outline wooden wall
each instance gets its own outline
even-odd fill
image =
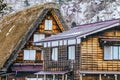
[[[107,30],[101,32],[93,35],[91,35],[87,37],[82,39],[81,46],[81,53],[80,51],[81,59],[80,57],[81,63],[79,64],[81,64],[80,68],[81,70],[94,71],[120,71],[120,61],[118,60],[104,60],[104,54],[103,49],[100,45],[99,40],[99,38],[119,38],[120,40],[120,28],[116,27],[117,28],[114,28]]]
[[[80,64],[80,58],[79,60],[80,56],[79,54],[80,52],[80,45],[78,44],[79,45],[75,45],[76,52],[75,55],[75,62],[74,63],[70,60],[68,60],[68,46],[67,45],[59,46],[58,49],[58,61],[52,61],[51,59],[51,55],[52,51],[51,53],[52,47],[48,48],[44,48],[44,70],[47,71],[64,71],[69,70],[69,71],[73,70],[74,75],[74,79],[75,78],[78,80],[79,76],[77,72],[78,69],[79,71],[79,65],[80,67],[79,62]],[[71,67],[73,63],[74,67],[72,70]]]
[[[20,52],[17,57],[15,61],[15,63],[34,63],[35,61],[24,61],[23,58],[24,55],[23,52],[24,49],[30,49],[37,50],[36,55],[36,60],[37,63],[41,63],[42,62],[41,59],[41,50],[42,46],[34,46],[33,43],[33,36],[36,32],[37,33],[45,34],[45,37],[48,37],[55,34],[62,32],[64,30],[61,30],[54,17],[55,16],[57,15],[52,11],[52,12],[51,14],[51,10],[50,13],[49,11],[43,20],[41,24],[40,22],[40,24],[34,33],[31,37],[26,43],[24,47]],[[52,20],[53,25],[52,26],[52,30],[47,30],[43,29],[45,28],[45,20],[48,19]],[[53,16],[52,14],[53,12],[54,14]]]

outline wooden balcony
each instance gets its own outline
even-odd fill
[[[45,62],[45,66],[46,70],[60,71],[65,71],[66,70],[71,71],[73,67],[73,65],[72,61],[68,60],[63,60],[61,61],[47,61]]]
[[[43,64],[14,64],[11,66],[11,70],[14,71],[35,71],[33,72],[37,71],[41,71],[43,68]]]
[[[13,64],[37,64],[35,63],[40,64],[44,62],[41,60],[18,60],[20,61],[17,60],[13,62],[15,63]]]

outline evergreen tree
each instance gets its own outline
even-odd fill
[[[29,6],[30,6],[30,5],[28,1],[29,0],[25,0],[24,2],[26,7]]]
[[[6,8],[7,4],[2,2],[4,1],[2,0],[0,0],[0,13],[2,13],[5,8]]]
[[[76,22],[73,21],[71,27],[71,28],[76,27]]]

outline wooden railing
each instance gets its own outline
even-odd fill
[[[68,60],[63,60],[61,61],[47,61],[45,62],[45,66],[47,70],[52,70],[50,69],[60,71],[66,70],[70,70],[68,71],[72,70],[73,66],[73,65],[72,61]]]
[[[43,61],[41,60],[22,60],[20,61],[16,61],[13,63],[33,63],[31,64],[38,63],[43,63]]]

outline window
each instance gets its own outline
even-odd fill
[[[52,30],[52,20],[45,20],[45,30]]]
[[[116,60],[120,59],[120,46],[104,46],[104,59],[107,60]]]
[[[58,59],[58,48],[52,48],[52,60],[57,61]]]
[[[73,60],[75,60],[75,46],[69,46],[68,49],[68,59]]]
[[[36,52],[36,50],[24,50],[24,60],[35,60]]]
[[[45,35],[43,34],[34,34],[34,45],[43,45],[40,43],[35,43],[45,38]]]

